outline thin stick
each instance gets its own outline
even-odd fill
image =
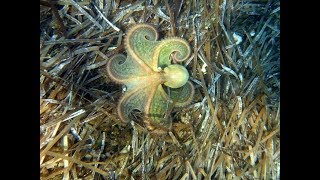
[[[102,30],[104,29],[95,19],[82,8],[80,8],[82,7],[73,0],[69,0],[73,6],[74,6],[82,13],[91,21],[98,27],[100,27],[98,28]]]
[[[61,154],[49,151],[48,150],[47,155],[60,158],[67,160],[72,162],[83,166],[95,172],[107,177],[109,176],[109,173],[107,172],[90,165],[88,165],[88,163],[82,161],[66,156],[65,156]]]

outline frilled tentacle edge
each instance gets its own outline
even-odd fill
[[[145,70],[145,71],[149,73],[153,70],[157,70],[152,68],[151,63],[152,52],[159,43],[158,38],[158,34],[156,30],[153,26],[146,24],[136,24],[127,31],[127,33],[124,43],[125,41],[125,46],[128,54],[130,54],[136,62],[140,64]]]
[[[171,64],[172,64],[172,58],[177,62],[181,62],[185,60],[190,56],[191,52],[190,46],[189,45],[187,41],[181,38],[177,37],[171,37],[160,41],[160,42],[154,51],[153,55],[152,56],[152,67],[159,67],[164,68]],[[171,59],[171,55],[173,55],[172,57]]]
[[[126,57],[126,56],[122,54],[118,54],[109,59],[109,60],[107,64],[107,71],[111,79],[115,81],[120,83],[124,83],[126,79],[129,79],[136,76],[144,76],[149,75],[134,61],[133,61],[131,56]]]

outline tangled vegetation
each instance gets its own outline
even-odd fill
[[[130,0],[126,1],[116,0],[40,0],[40,179],[280,179],[280,0]],[[107,65],[116,54],[127,54],[124,41],[129,28],[138,23],[146,23],[152,25],[159,34],[159,40],[175,37],[182,38],[190,45],[191,51],[189,58],[179,63],[185,67],[189,74],[189,82],[194,89],[193,99],[184,106],[167,106],[164,117],[170,119],[171,127],[166,133],[154,134],[146,125],[143,111],[135,111],[130,114],[130,120],[125,124],[119,116],[118,103],[128,88],[122,84],[116,83],[108,76]]]

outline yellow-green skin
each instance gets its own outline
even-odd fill
[[[145,113],[144,122],[148,130],[158,133],[164,133],[171,129],[171,120],[166,115],[168,108],[184,106],[192,101],[194,90],[192,82],[188,81],[189,74],[184,66],[177,64],[172,64],[172,59],[175,62],[181,62],[185,60],[190,56],[191,52],[188,42],[183,39],[176,37],[168,38],[157,42],[158,34],[155,28],[146,24],[137,24],[128,30],[125,40],[125,48],[127,52],[127,56],[120,54],[116,55],[110,59],[107,65],[107,71],[111,79],[118,83],[125,84],[128,89],[120,100],[118,106],[118,112],[120,119],[124,122],[128,122],[130,113],[135,109]],[[170,98],[168,95],[166,85],[170,90]]]
[[[164,67],[165,77],[165,85],[170,87],[173,88],[179,88],[186,84],[189,78],[189,74],[185,67],[177,64],[172,64],[174,65],[170,65],[165,68]]]

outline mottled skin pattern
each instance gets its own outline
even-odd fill
[[[144,123],[149,130],[156,133],[163,133],[169,131],[172,123],[171,119],[166,116],[166,112],[173,107],[181,107],[186,105],[191,102],[194,92],[194,88],[191,82],[188,81],[189,75],[184,66],[177,64],[172,64],[173,61],[178,63],[187,59],[191,55],[191,50],[188,43],[183,39],[176,37],[168,38],[157,42],[158,34],[155,28],[146,24],[137,24],[128,30],[125,40],[125,48],[127,52],[127,57],[121,54],[113,56],[108,62],[107,67],[107,71],[111,79],[118,83],[125,84],[127,89],[125,93],[119,102],[117,110],[121,120],[124,122],[129,122],[129,115],[134,109],[144,112]],[[168,96],[167,92],[167,86],[170,89]]]

